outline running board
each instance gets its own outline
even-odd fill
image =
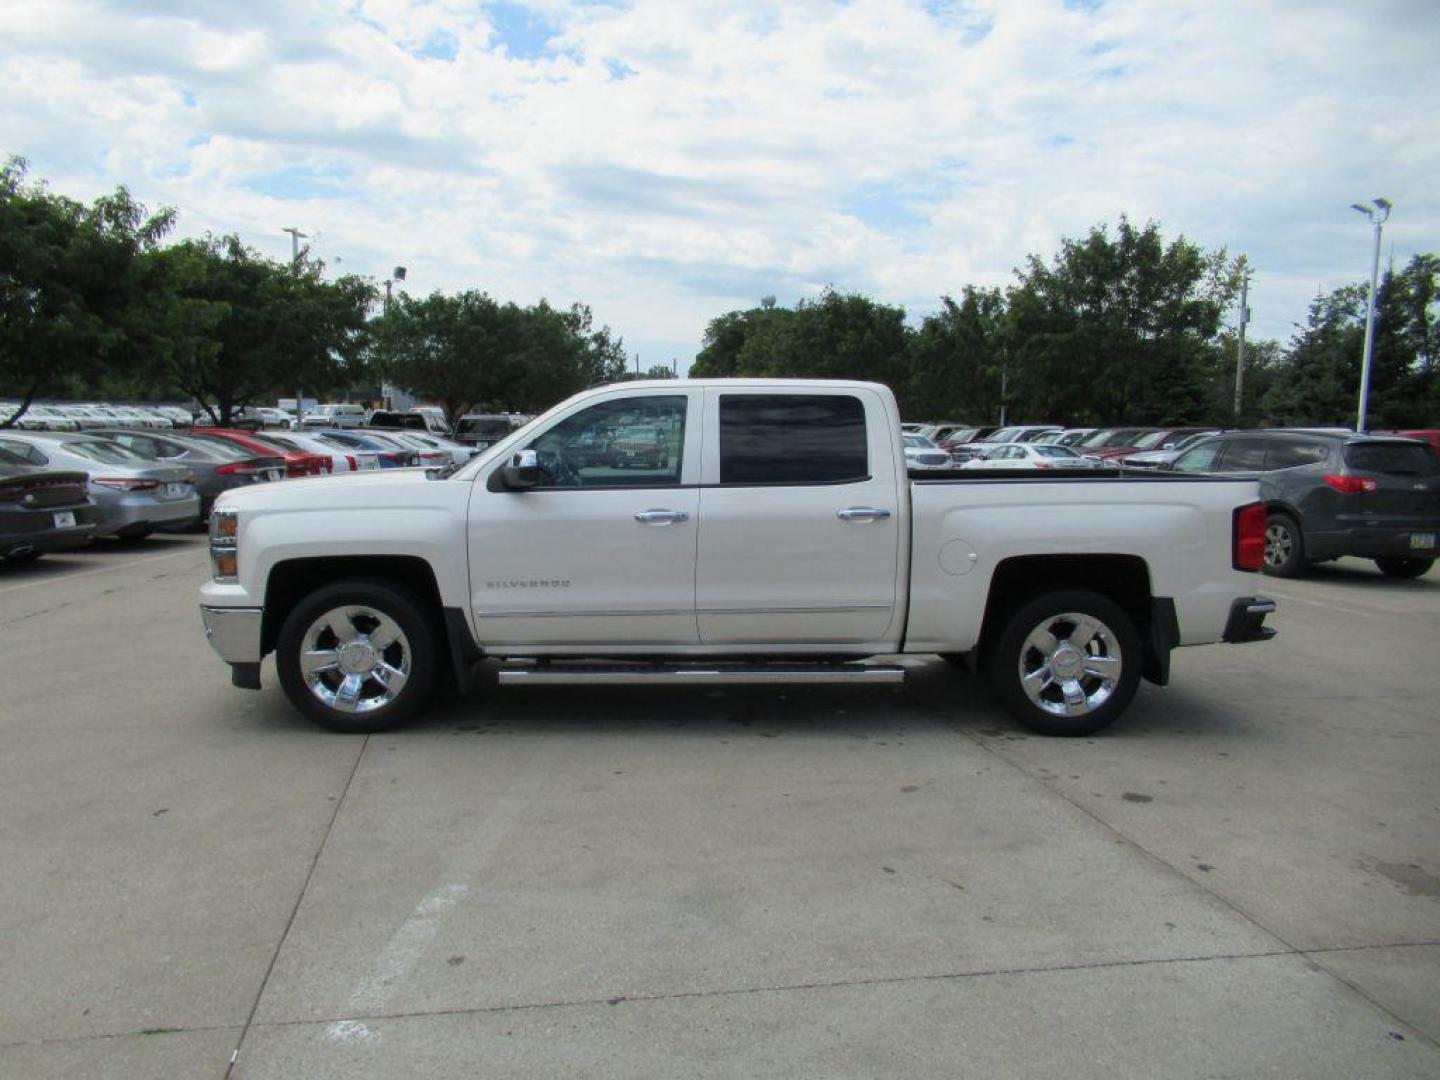
[[[739,685],[896,684],[906,679],[906,668],[895,666],[844,664],[820,665],[694,665],[625,665],[621,666],[540,664],[501,668],[497,674],[500,685]]]

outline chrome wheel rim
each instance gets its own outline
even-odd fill
[[[313,622],[304,635],[300,658],[301,674],[310,692],[325,706],[346,713],[365,713],[388,706],[402,691],[411,673],[412,655],[408,639],[394,619],[367,605],[346,605],[330,609]]]
[[[1265,551],[1264,556],[1266,565],[1272,567],[1281,566],[1289,560],[1294,546],[1293,536],[1284,524],[1272,523],[1267,526],[1265,536]]]
[[[1020,652],[1019,675],[1021,686],[1032,704],[1050,715],[1074,717],[1086,715],[1102,707],[1114,694],[1123,670],[1123,658],[1115,631],[1093,616],[1075,611],[1047,617],[1033,628],[1026,638]]]

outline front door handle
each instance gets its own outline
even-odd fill
[[[837,511],[838,518],[845,522],[860,521],[874,521],[888,519],[891,515],[889,509],[865,507],[853,507]]]
[[[637,512],[633,515],[636,521],[648,525],[665,525],[687,521],[689,517],[689,512],[657,509]]]

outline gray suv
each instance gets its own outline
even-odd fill
[[[1418,441],[1343,433],[1269,430],[1232,432],[1197,442],[1168,467],[1181,472],[1254,475],[1259,481],[1259,495],[1268,506],[1265,559],[1267,573],[1285,577],[1302,574],[1308,564],[1349,555],[1373,559],[1387,577],[1416,578],[1429,571],[1437,555],[1437,537],[1440,533],[1440,460],[1429,446]]]

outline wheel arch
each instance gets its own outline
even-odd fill
[[[305,597],[319,588],[346,580],[372,580],[390,582],[403,586],[421,601],[427,614],[432,616],[437,629],[444,632],[439,589],[433,570],[423,558],[410,556],[320,556],[285,560],[272,567],[266,586],[261,632],[261,655],[267,655],[275,649],[281,629],[291,612]]]
[[[992,577],[981,628],[979,651],[984,657],[1011,613],[1032,599],[1049,592],[1078,589],[1093,591],[1115,602],[1131,618],[1144,646],[1144,678],[1163,686],[1168,680],[1170,650],[1179,644],[1178,624],[1173,599],[1154,597],[1147,563],[1140,555],[1104,554],[1078,555],[1031,555],[1010,557],[999,563]]]
[[[470,670],[485,655],[474,639],[463,610],[444,606],[433,566],[420,556],[382,555],[304,557],[286,560],[272,567],[266,586],[261,632],[261,656],[273,652],[286,619],[303,598],[321,587],[345,580],[385,581],[404,587],[419,600],[437,638],[445,643],[451,663],[443,669],[453,673],[456,686],[463,690],[468,682]]]

